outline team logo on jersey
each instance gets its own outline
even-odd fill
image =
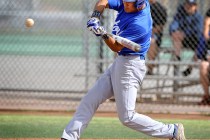
[[[120,32],[120,27],[118,25],[120,22],[120,20],[117,21],[116,20],[112,30],[112,33],[116,35],[119,35],[123,32]]]

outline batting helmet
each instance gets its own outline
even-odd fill
[[[187,0],[184,2],[191,4],[197,4],[197,0]]]

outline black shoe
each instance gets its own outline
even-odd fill
[[[110,98],[109,101],[115,102],[115,98]]]
[[[175,56],[174,60],[177,61],[181,61],[181,57],[179,56]]]
[[[201,100],[202,101],[197,104],[199,105],[210,105],[210,97],[208,98],[204,98]]]
[[[187,76],[191,74],[192,73],[192,69],[193,68],[189,67],[187,69],[182,72],[182,75],[186,77]]]
[[[153,75],[153,72],[151,71],[147,71],[146,75]]]

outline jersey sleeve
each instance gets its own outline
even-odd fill
[[[119,11],[122,4],[122,0],[108,0],[109,9],[113,9],[114,10]]]

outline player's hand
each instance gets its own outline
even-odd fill
[[[87,27],[89,30],[94,32],[95,33],[97,33],[97,31],[100,25],[100,22],[98,18],[93,17],[89,19],[87,23]],[[96,35],[97,35],[98,34],[96,34]]]
[[[93,33],[97,36],[104,36],[102,35],[107,34],[107,31],[103,28],[105,27],[100,26],[95,30],[93,30]]]
[[[92,27],[92,30],[91,31],[97,36],[104,36],[102,35],[107,34],[106,29],[105,31],[104,27],[100,26],[96,27]]]

